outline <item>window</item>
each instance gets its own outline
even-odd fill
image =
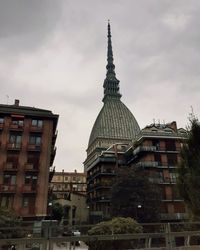
[[[17,168],[18,162],[18,155],[20,154],[12,153],[8,153],[7,156],[7,162],[8,164],[12,164],[13,167]]]
[[[41,136],[35,135],[30,135],[29,139],[29,143],[35,145],[39,145],[37,146],[41,145]]]
[[[65,181],[68,181],[68,177],[66,175],[65,177]]]
[[[29,154],[27,159],[27,163],[33,165],[34,168],[37,169],[39,165],[39,159],[40,155],[36,153],[31,153],[33,154]]]
[[[9,185],[15,185],[16,183],[16,175],[5,174],[4,176],[3,183]]]
[[[40,120],[33,119],[32,122],[32,126],[39,127],[37,128],[42,128],[43,124],[43,122],[44,121]]]
[[[157,153],[157,155],[156,153],[154,157],[156,162],[161,163],[162,161],[161,154]]]
[[[0,199],[0,206],[2,207],[11,208],[13,203],[13,197],[11,196],[9,196],[5,195],[7,196],[2,196]]]
[[[24,121],[22,120],[16,119],[12,119],[12,125],[16,125],[20,127],[23,127]]]
[[[174,140],[166,140],[165,142],[165,146],[167,151],[176,151],[176,145]]]
[[[32,184],[37,184],[37,176],[35,175],[25,175],[25,184],[29,185]]]
[[[31,182],[31,176],[30,175],[26,175],[25,178],[25,184],[30,184]]]
[[[22,206],[24,207],[28,207],[29,203],[29,197],[23,197],[22,202]]]
[[[168,161],[168,165],[175,166],[177,165],[177,155],[175,154],[168,154],[167,157]]]
[[[4,122],[4,118],[0,117],[0,124],[3,124]]]
[[[176,172],[172,172],[168,173],[170,174],[171,181],[176,183],[176,181],[178,177],[178,173]]]
[[[22,136],[18,134],[10,134],[9,143],[16,145],[20,145],[22,140]]]

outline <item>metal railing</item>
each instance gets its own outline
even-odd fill
[[[26,250],[30,249],[47,250],[52,250],[57,249],[59,245],[67,246],[69,247],[64,249],[75,249],[76,242],[82,242],[83,246],[81,249],[88,249],[87,245],[92,246],[91,250],[95,250],[95,245],[104,244],[119,245],[124,242],[128,242],[129,248],[120,248],[120,250],[130,249],[151,249],[170,250],[177,249],[181,250],[185,249],[189,250],[200,249],[200,223],[162,223],[152,224],[143,224],[143,233],[127,234],[116,234],[112,233],[105,235],[88,235],[87,232],[91,225],[74,226],[73,228],[57,226],[51,226],[39,227],[31,226],[12,228],[14,227],[0,228],[0,249],[4,249],[7,250],[10,245],[15,245],[17,250]],[[22,236],[17,238],[11,237],[3,238],[4,235],[13,232],[21,232]],[[72,236],[72,232],[78,228],[82,235]],[[104,248],[107,249],[114,249],[113,247],[111,248]]]

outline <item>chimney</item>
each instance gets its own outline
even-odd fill
[[[15,103],[14,104],[15,106],[19,106],[20,101],[18,100],[20,99],[15,99]]]
[[[171,128],[176,132],[177,132],[177,126],[176,121],[174,121],[170,123],[169,126]]]

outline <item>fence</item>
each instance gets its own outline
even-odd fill
[[[87,234],[88,229],[91,228],[91,225],[79,226],[74,226],[73,228],[56,226],[54,225],[33,227],[32,225],[14,228],[12,227],[0,228],[0,250],[6,250],[10,249],[11,245],[15,245],[17,250],[50,250],[59,249],[58,246],[65,245],[65,249],[76,249],[76,245],[75,243],[79,241],[84,242],[88,245],[92,246],[90,250],[97,250],[100,245],[107,244],[113,247],[103,248],[106,250],[116,250],[115,246],[120,247],[120,243],[123,248],[117,248],[121,250],[127,249],[163,250],[193,250],[200,249],[200,223],[165,223],[161,224],[143,224],[143,233],[131,234],[95,235],[91,236]],[[78,230],[83,234],[75,236],[72,235],[73,230]],[[122,242],[128,243],[128,248],[123,246]],[[88,249],[87,247],[82,249]]]

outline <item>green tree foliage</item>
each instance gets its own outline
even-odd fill
[[[64,210],[62,205],[60,203],[56,202],[57,203],[53,203],[52,208],[52,219],[56,220],[61,221],[62,218],[64,214]]]
[[[155,184],[149,181],[148,177],[146,172],[142,170],[132,170],[129,168],[125,168],[120,170],[119,169],[118,177],[115,183],[112,188],[111,197],[111,204],[112,216],[132,217],[139,222],[159,222],[159,211],[161,203],[161,191],[159,187]]]
[[[113,220],[101,222],[96,225],[91,229],[88,232],[89,235],[103,235],[124,234],[142,233],[142,228],[135,220],[131,218],[126,218],[119,217],[115,218],[111,219]],[[99,250],[112,249],[119,250],[129,248],[129,250],[132,246],[132,242],[123,240],[109,241],[106,240],[104,241],[89,242],[89,249],[92,250]]]
[[[23,230],[17,230],[17,227],[21,226],[21,222],[22,222],[21,218],[20,218],[12,211],[5,208],[0,207],[0,238],[14,238],[23,237],[24,233]]]
[[[179,187],[180,194],[183,198],[188,208],[194,217],[200,219],[200,124],[198,120],[194,117],[190,120],[190,124],[188,134],[188,138],[185,142],[181,150],[181,159],[179,171],[178,187]]]

